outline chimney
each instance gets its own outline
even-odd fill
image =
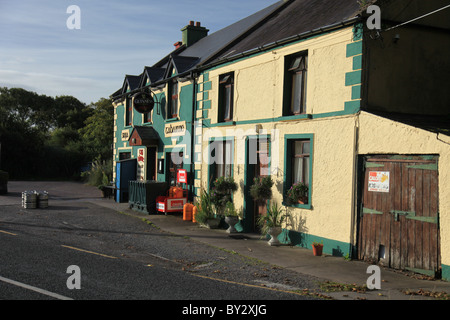
[[[181,29],[182,33],[182,44],[185,44],[187,48],[188,47],[208,35],[209,30],[204,27],[202,27],[200,22],[196,22],[194,25],[194,21],[190,21],[188,25]]]

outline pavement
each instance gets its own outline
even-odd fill
[[[190,221],[184,221],[181,213],[161,214],[147,214],[131,210],[127,203],[117,203],[113,199],[101,198],[100,191],[96,188],[74,182],[56,182],[10,181],[8,185],[9,195],[0,195],[0,205],[7,205],[20,204],[22,191],[36,190],[49,192],[49,207],[54,200],[85,201],[142,219],[147,220],[162,230],[229,251],[303,274],[311,275],[329,282],[338,283],[337,287],[347,284],[361,286],[365,285],[372,272],[368,272],[369,264],[363,261],[350,260],[325,254],[319,257],[313,255],[312,250],[295,246],[284,245],[280,246],[271,246],[257,234],[247,233],[229,234],[223,229],[208,229]],[[328,292],[325,294],[337,300],[436,300],[448,293],[447,299],[450,299],[450,282],[426,277],[416,274],[399,271],[381,267],[381,276],[380,289],[366,290],[362,293],[360,290]]]

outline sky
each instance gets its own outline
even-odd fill
[[[153,65],[174,49],[174,43],[181,40],[181,29],[188,24],[190,20],[198,21],[209,30],[209,35],[278,1],[276,0],[157,0],[0,0],[0,87],[18,87],[51,97],[70,95],[87,104],[97,101],[101,98],[107,98],[121,87],[126,74],[139,75],[145,67]],[[79,15],[69,7],[73,5],[79,7]]]

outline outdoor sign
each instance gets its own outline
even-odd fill
[[[165,137],[182,136],[186,133],[186,123],[185,121],[181,121],[179,122],[172,122],[165,125],[164,132]]]
[[[122,130],[121,135],[121,140],[124,141],[128,141],[130,136],[130,130],[128,129],[124,129],[126,130]]]
[[[155,103],[153,97],[149,94],[143,92],[139,92],[132,96],[132,102],[134,109],[140,113],[146,113],[152,111]]]
[[[178,169],[177,174],[177,182],[180,183],[187,183],[187,171],[184,169]]]
[[[368,191],[377,192],[389,192],[389,188],[390,172],[376,171],[370,171],[369,174]]]
[[[137,165],[137,180],[142,181],[144,180],[145,174],[145,160],[146,148],[140,148],[139,150],[138,148]]]

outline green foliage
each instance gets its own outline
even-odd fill
[[[214,185],[211,191],[211,198],[214,205],[218,213],[218,214],[222,214],[225,207],[227,203],[232,201],[232,193],[237,190],[237,184],[232,177],[222,177],[224,176],[218,178],[214,181]]]
[[[238,217],[242,219],[243,217],[243,209],[237,210],[232,202],[227,202],[227,203],[224,210],[224,216],[234,216]]]
[[[307,199],[308,190],[308,186],[305,184],[301,182],[300,182],[290,186],[292,187],[288,190],[287,195],[288,203],[292,204],[296,204],[300,200],[301,200],[306,203]]]
[[[288,213],[283,213],[283,208],[278,206],[278,205],[275,201],[268,206],[266,215],[260,215],[257,222],[259,227],[260,227],[262,234],[267,234],[269,229],[275,227],[281,227],[288,215]]]
[[[197,213],[195,216],[196,221],[197,221],[202,224],[206,224],[207,220],[213,218],[214,218],[214,207],[211,196],[206,190],[202,189],[201,195],[200,196],[198,200],[196,201]]]
[[[113,132],[113,107],[110,101],[106,99],[101,99],[95,103],[88,105],[71,96],[59,96],[54,98],[32,92],[19,88],[10,88],[0,87],[0,140],[1,148],[0,169],[7,170],[13,179],[26,179],[30,178],[45,179],[60,179],[75,178],[79,176],[79,168],[86,163],[98,157],[105,161],[112,159],[112,153],[111,148]]]
[[[258,178],[254,178],[253,183],[253,184],[250,188],[250,194],[254,200],[262,200],[260,201],[271,199],[272,197],[272,187],[274,183],[270,176],[265,176],[267,177]]]
[[[98,187],[110,185],[110,181],[112,180],[112,160],[105,161],[98,157],[93,161],[91,169],[81,174],[82,178],[87,184]]]

